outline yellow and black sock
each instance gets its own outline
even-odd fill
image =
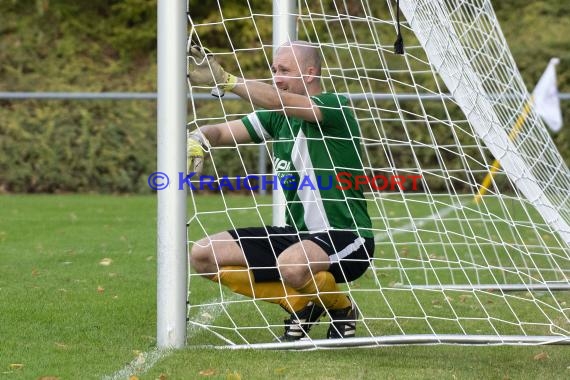
[[[325,309],[334,310],[347,308],[351,306],[351,302],[345,294],[341,293],[336,283],[334,276],[329,271],[322,271],[317,273],[303,286],[297,289],[300,293],[304,294],[317,296],[317,298]]]
[[[255,282],[253,275],[246,267],[238,266],[225,266],[220,269],[219,274],[214,276],[212,280],[220,283],[226,286],[234,292],[240,294],[257,299],[262,299],[268,302],[278,304],[291,313],[292,312],[302,310],[309,302],[314,297],[309,297],[292,288],[285,285],[281,281],[269,282]]]

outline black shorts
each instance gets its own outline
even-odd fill
[[[297,232],[293,227],[281,227],[267,226],[263,227],[240,228],[228,231],[241,248],[257,282],[280,281],[280,276],[277,266],[277,258],[285,249],[303,240],[309,240],[315,243],[328,254],[331,264],[329,270],[335,278],[337,283],[343,283],[355,280],[363,274],[369,266],[374,249],[374,238],[363,238],[350,231],[331,231],[320,233]]]

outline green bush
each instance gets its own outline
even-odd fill
[[[113,101],[18,101],[5,103],[0,109],[0,118],[6,121],[0,125],[0,152],[0,183],[5,191],[16,192],[139,192],[149,191],[145,179],[156,167],[156,135],[154,102]]]

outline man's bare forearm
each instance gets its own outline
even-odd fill
[[[251,142],[251,137],[241,119],[234,120],[218,124],[212,124],[201,126],[199,129],[202,134],[207,138],[211,146],[234,146],[237,144]]]
[[[284,113],[288,116],[298,117],[308,121],[313,122],[321,119],[321,114],[319,109],[313,103],[308,95],[301,95],[285,91],[280,91],[273,86],[263,82],[238,78],[236,86],[232,90],[232,92],[256,106],[267,110],[271,110]]]
[[[210,125],[205,125],[200,127],[199,130],[204,136],[207,139],[211,146],[218,146],[222,145],[220,141],[221,137],[222,134],[220,129],[222,125],[218,124],[212,124]]]
[[[249,80],[245,80],[239,77],[236,85],[232,90],[232,92],[246,100],[250,100],[254,105],[268,110],[279,110],[283,108],[283,105],[281,95],[276,88],[271,85],[259,81]]]

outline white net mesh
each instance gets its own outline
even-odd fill
[[[361,309],[357,336],[379,342],[378,337],[397,336],[401,339],[429,335],[436,341],[445,341],[444,336],[485,336],[487,340],[510,343],[509,337],[539,337],[536,342],[570,338],[570,280],[570,174],[543,124],[530,106],[530,96],[518,72],[489,1],[400,1],[405,55],[394,55],[393,44],[396,37],[396,9],[394,1],[299,1],[297,5],[297,36],[318,46],[323,58],[322,82],[325,91],[347,94],[362,133],[363,167],[367,175],[386,179],[384,188],[367,193],[368,210],[372,217],[376,248],[371,267],[362,278],[342,286]],[[271,154],[271,145],[259,149],[253,144],[242,144],[237,148],[214,148],[204,170],[215,182],[226,176],[234,182],[233,191],[206,190],[191,192],[190,245],[205,235],[233,228],[271,224],[272,197],[243,186],[244,175],[262,176],[268,168],[259,166],[258,154]],[[269,303],[231,294],[225,287],[200,278],[192,271],[189,283],[189,338],[192,344],[253,344],[270,342],[282,332],[283,310]],[[202,19],[190,8],[191,38],[210,48],[228,71],[247,78],[261,78],[271,83],[271,10],[268,5],[220,2],[216,18]],[[218,123],[242,117],[256,109],[250,102],[228,95],[218,101],[193,97],[191,125]],[[484,177],[488,174],[495,157],[502,163],[484,197],[476,201]],[[316,339],[325,337],[326,321],[312,330],[310,345],[320,346]],[[201,90],[193,87],[193,96]]]

